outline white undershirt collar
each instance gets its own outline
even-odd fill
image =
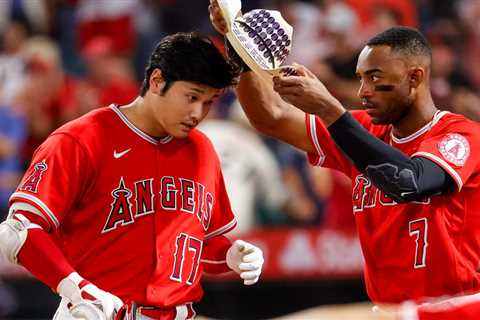
[[[445,114],[449,113],[450,112],[446,111],[437,110],[434,115],[432,120],[421,128],[412,134],[406,137],[400,138],[394,136],[393,131],[392,129],[390,133],[391,139],[394,143],[400,144],[410,142],[412,141],[423,134],[429,131]]]

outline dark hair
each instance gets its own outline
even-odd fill
[[[431,59],[432,51],[431,47],[426,38],[415,28],[398,26],[390,28],[376,35],[367,42],[367,46],[385,45],[391,47],[393,51],[399,51],[408,55],[419,56],[424,56]]]
[[[145,71],[145,76],[139,95],[144,96],[148,90],[150,77],[153,71],[157,68],[161,70],[163,79],[167,83],[162,92],[165,93],[174,81],[185,81],[194,82],[210,86],[218,89],[227,87],[235,83],[235,80],[238,75],[235,68],[229,63],[215,46],[210,39],[195,32],[188,33],[178,33],[164,37],[156,46],[150,57],[149,62]]]

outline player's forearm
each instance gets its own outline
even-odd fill
[[[328,128],[332,138],[341,149],[352,161],[360,172],[364,172],[380,190],[398,202],[421,200],[426,197],[450,190],[455,183],[445,170],[430,160],[419,157],[413,159],[379,139],[369,133],[347,112]]]
[[[19,263],[32,273],[35,277],[47,285],[53,290],[56,291],[58,283],[64,278],[74,271],[74,270],[61,251],[49,235],[42,229],[31,229],[23,246],[19,253],[18,259]]]
[[[48,223],[37,213],[20,209],[16,202],[11,208],[15,208],[13,215],[0,225],[0,245],[4,246],[1,251],[5,252],[9,262],[21,264],[37,278],[46,284],[55,291],[59,282],[74,271],[72,267],[51,237],[45,230],[49,229]]]
[[[275,128],[278,121],[280,121],[287,111],[291,107],[282,100],[273,90],[253,72],[244,72],[237,87],[237,95],[242,107],[251,123],[255,128],[263,133],[270,135],[272,128]]]
[[[237,93],[240,102],[252,126],[262,133],[290,144],[306,152],[315,152],[315,149],[308,137],[305,118],[305,113],[301,110],[294,107],[283,100],[271,87],[252,72],[247,72],[242,75],[241,80],[237,88]]]

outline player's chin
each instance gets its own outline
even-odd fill
[[[385,117],[380,116],[382,115],[376,114],[377,115],[370,114],[371,120],[373,124],[378,125],[385,125],[390,124],[390,120]]]
[[[187,138],[191,131],[191,129],[180,128],[182,129],[175,130],[175,131],[170,133],[171,136],[177,139],[182,139]]]

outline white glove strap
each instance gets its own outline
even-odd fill
[[[72,273],[60,281],[57,287],[57,291],[61,296],[66,298],[74,304],[80,303],[83,300],[81,296],[81,291],[79,287],[80,282],[84,280],[77,272],[72,272]]]
[[[104,313],[93,303],[85,300],[85,301],[76,304],[71,308],[70,309],[70,314],[75,318],[81,319],[96,320],[106,320],[106,317]]]

